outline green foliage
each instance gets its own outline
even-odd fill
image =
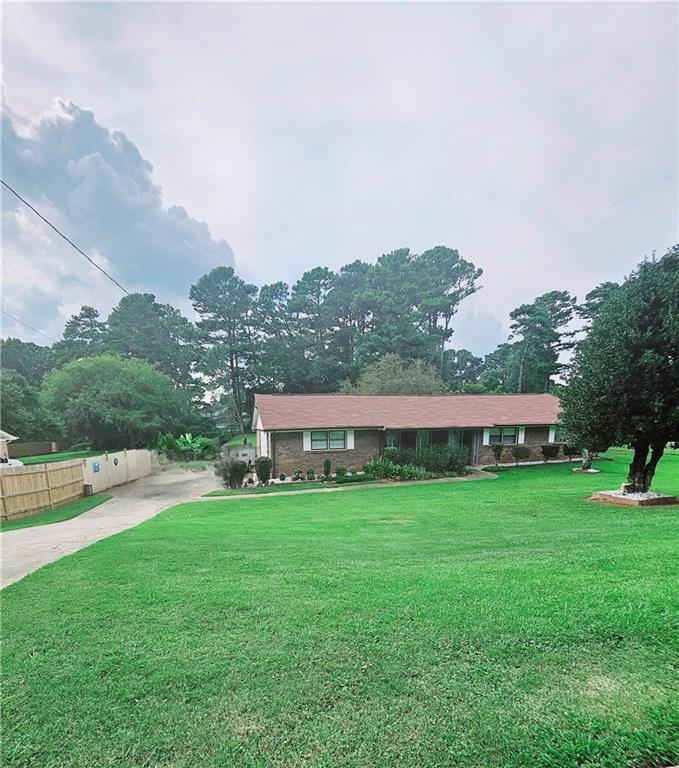
[[[198,382],[191,374],[193,361],[197,356],[195,327],[171,305],[157,303],[153,294],[132,293],[124,297],[109,315],[104,341],[106,350],[124,357],[132,357],[148,361],[172,379],[174,383],[197,394]]]
[[[294,481],[298,481],[302,480],[304,474],[302,468],[297,468],[293,471],[292,480]]]
[[[492,451],[494,459],[496,465],[500,463],[501,461],[503,449],[503,445],[499,443],[494,443],[490,446]]]
[[[133,359],[124,360],[110,355],[101,355],[71,362],[51,372],[45,377],[41,398],[42,404],[54,413],[59,413],[65,425],[66,435],[74,439],[89,438],[94,448],[134,448],[154,444],[158,433],[177,431],[190,419],[191,413],[185,396],[174,389],[171,381],[147,362]]]
[[[545,444],[541,446],[541,451],[545,461],[549,461],[551,459],[556,459],[559,453],[560,445],[558,444]]]
[[[190,433],[185,433],[176,438],[172,435],[168,433],[159,436],[156,444],[156,448],[159,453],[164,453],[170,458],[178,458],[189,460],[212,457],[215,455],[217,448],[213,439],[202,436],[194,436]]]
[[[427,479],[433,477],[433,473],[420,466],[409,463],[394,463],[382,457],[373,459],[365,465],[364,470],[367,477],[374,479],[389,479],[414,480]]]
[[[343,394],[424,394],[445,393],[447,388],[439,373],[433,365],[423,360],[406,360],[393,353],[387,353],[377,361],[365,367],[355,385],[345,380],[340,389]]]
[[[514,458],[516,463],[527,460],[532,452],[529,447],[523,444],[517,444],[511,446],[511,453]]]
[[[347,470],[345,466],[344,466],[338,465],[340,466],[336,466],[335,473],[336,477],[342,477],[346,475],[347,474]]]
[[[335,479],[335,484],[339,485],[360,483],[370,481],[372,478],[366,476],[366,475],[353,474],[337,477]]]
[[[441,474],[452,474],[461,475],[465,473],[465,469],[469,459],[467,451],[461,448],[454,448],[446,446],[425,446],[412,450],[401,450],[394,462],[402,464],[414,464],[432,473]]]
[[[567,388],[563,394],[562,422],[570,441],[592,451],[602,450],[611,445],[627,445],[636,447],[634,467],[630,467],[630,476],[641,491],[649,488],[658,461],[668,443],[679,443],[679,260],[679,246],[674,246],[660,260],[643,262],[622,285],[607,292],[606,297],[598,306],[586,338],[578,344]],[[651,460],[647,462],[649,449],[654,450]]]
[[[242,434],[246,432],[246,390],[251,383],[253,371],[247,364],[253,360],[255,351],[254,339],[256,334],[255,321],[255,299],[257,292],[256,287],[241,280],[231,267],[218,267],[202,277],[190,290],[190,298],[194,308],[200,319],[197,323],[198,339],[204,349],[198,367],[213,387],[226,386],[235,404],[234,416]]]
[[[220,477],[226,486],[230,488],[241,488],[244,478],[247,472],[247,463],[239,459],[227,456],[220,456],[214,466],[215,474]]]
[[[316,476],[316,472],[315,468],[311,467],[307,469],[306,476],[308,480],[314,480]]]
[[[53,345],[52,350],[56,364],[61,365],[70,361],[102,354],[105,350],[105,340],[107,329],[107,324],[99,319],[99,312],[92,306],[84,305],[78,314],[74,315],[67,321],[63,334],[63,339]]]
[[[393,462],[397,462],[399,455],[399,451],[398,447],[394,446],[386,446],[383,451],[383,457],[387,460]]]
[[[273,463],[271,458],[266,456],[260,456],[255,459],[254,464],[255,471],[257,475],[258,480],[263,483],[267,483],[271,477]]]
[[[574,476],[569,466],[551,465],[509,470],[493,481],[428,484],[303,495],[291,494],[238,501],[212,499],[173,507],[154,519],[43,568],[2,592],[3,691],[12,704],[2,708],[3,761],[7,768],[137,766],[173,768],[258,765],[315,768],[576,768],[647,768],[677,764],[677,515],[666,509],[640,511],[582,503],[592,491],[620,485],[628,459],[617,451],[615,462],[602,462],[602,474]],[[658,490],[678,492],[679,455],[669,455],[658,469]]]
[[[29,342],[24,342],[17,338],[10,337],[5,340],[0,340],[0,356],[3,374],[10,369],[22,375],[30,386],[34,388],[39,388],[46,373],[53,367],[55,362],[52,349]]]
[[[329,478],[331,475],[331,461],[329,458],[325,458],[323,462],[323,473],[325,478]]]
[[[455,350],[451,349],[444,352],[444,375],[452,392],[468,392],[476,387],[482,389],[479,379],[483,371],[483,359],[474,355],[466,349]]]
[[[486,356],[479,382],[485,390],[491,392],[548,393],[553,384],[553,378],[561,372],[562,367],[559,363],[559,352],[572,346],[571,338],[573,334],[565,329],[573,318],[577,300],[566,291],[551,291],[536,298],[532,303],[519,306],[510,313],[511,323],[510,342],[501,344],[494,352]]]
[[[3,369],[0,379],[0,422],[4,430],[24,441],[43,440],[57,441],[63,436],[64,426],[61,420],[51,411],[46,408],[40,403],[37,390],[29,384],[23,375],[12,369]]]

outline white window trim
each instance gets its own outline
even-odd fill
[[[502,442],[501,445],[516,445],[525,443],[525,426],[515,425],[517,426],[509,425],[503,425],[501,426],[497,426],[493,428],[484,428],[482,443],[485,447],[490,445],[490,433],[493,431],[512,428],[516,430],[516,443],[511,443],[511,444]]]
[[[549,428],[549,432],[548,443],[554,443],[556,442],[555,437],[556,439],[556,429],[557,429],[556,425],[550,425]]]
[[[353,450],[355,445],[354,430],[338,429],[319,429],[317,430],[307,430],[303,431],[303,449],[305,452],[324,453],[322,452]],[[314,449],[312,447],[311,435],[312,431],[324,432],[328,433],[328,448]],[[340,431],[345,433],[345,447],[342,449],[329,447],[329,432]]]

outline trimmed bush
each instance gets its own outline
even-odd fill
[[[316,476],[316,473],[315,468],[308,468],[306,474],[307,480],[314,480]]]
[[[254,463],[255,471],[260,482],[265,484],[270,480],[273,463],[271,458],[264,456],[260,456],[255,459]]]
[[[323,462],[323,472],[324,476],[327,480],[331,475],[331,461],[329,458],[325,458]]]
[[[279,480],[281,481],[285,481],[287,477],[285,473],[280,473],[279,476]]]
[[[364,475],[354,474],[350,476],[344,476],[336,478],[335,482],[338,485],[353,483],[367,482],[373,479],[369,477]]]
[[[529,457],[531,452],[529,446],[521,444],[511,446],[511,452],[517,465],[519,461],[525,460]]]
[[[466,450],[446,446],[438,447],[423,447],[416,450],[408,450],[399,452],[393,462],[397,464],[409,464],[421,467],[430,473],[464,475],[469,458]]]
[[[560,446],[557,444],[545,444],[541,446],[541,451],[544,458],[545,462],[549,461],[551,459],[556,459],[558,455]]]
[[[346,467],[342,466],[337,466],[335,471],[336,477],[342,477],[346,476],[347,472],[347,471]]]
[[[394,446],[389,446],[384,448],[383,455],[384,458],[389,461],[396,462],[399,456],[399,449]]]
[[[563,451],[565,456],[570,459],[580,456],[582,452],[579,447],[571,444],[564,444],[563,447]]]
[[[303,477],[303,470],[300,468],[296,468],[293,473],[292,478],[293,481],[298,481],[302,479]]]
[[[232,488],[238,488],[242,486],[245,475],[247,472],[247,464],[243,461],[239,459],[228,457],[222,457],[214,464],[215,472],[222,480],[227,487]]]

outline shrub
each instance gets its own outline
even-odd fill
[[[397,458],[392,460],[395,464],[409,464],[421,467],[430,473],[463,475],[468,461],[468,455],[466,450],[447,446],[438,447],[432,446],[420,448],[414,451],[410,450],[402,451],[397,454]]]
[[[325,477],[325,478],[329,478],[331,474],[331,461],[329,458],[325,458],[323,462],[323,473]]]
[[[300,468],[296,468],[293,473],[292,480],[294,481],[298,481],[302,479],[303,475],[303,470]]]
[[[432,477],[432,473],[422,467],[410,463],[400,464],[395,463],[383,458],[376,458],[365,465],[364,470],[367,476],[372,479],[385,479],[390,478],[408,480],[424,479]]]
[[[350,476],[344,476],[336,478],[336,484],[340,485],[343,484],[366,482],[370,481],[372,478],[363,475],[354,474]]]
[[[364,465],[364,471],[369,478],[378,479],[385,479],[394,475],[394,473],[398,471],[398,465],[391,461],[385,458],[376,458]]]
[[[384,448],[383,455],[384,458],[389,461],[396,462],[399,456],[399,449],[394,446],[389,446]]]
[[[242,486],[243,480],[247,471],[247,464],[243,461],[239,459],[228,457],[222,457],[214,464],[215,472],[223,481],[225,485],[231,488],[237,488]]]
[[[336,476],[338,477],[342,477],[346,476],[347,472],[346,467],[342,466],[337,466],[335,472]]]
[[[531,452],[529,446],[521,444],[511,446],[511,452],[517,465],[519,461],[525,460],[529,457]]]
[[[281,481],[285,481],[287,476],[286,475],[285,473],[280,473],[279,476],[279,480]]]
[[[551,459],[557,458],[559,451],[560,446],[557,444],[545,444],[541,446],[541,451],[545,461],[546,462]]]
[[[260,456],[254,460],[255,471],[260,482],[265,484],[270,480],[273,463],[270,457]]]
[[[306,474],[307,480],[314,480],[316,475],[316,473],[315,468],[308,468]]]
[[[581,449],[577,446],[570,444],[565,444],[563,447],[563,451],[565,456],[570,459],[581,456]]]

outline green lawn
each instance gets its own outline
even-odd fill
[[[247,445],[251,447],[256,447],[256,433],[252,432],[245,435],[235,436],[229,439],[226,444],[228,446],[236,446],[243,445],[243,441],[244,437],[247,438]]]
[[[98,449],[98,451],[84,451],[62,452],[25,457],[21,457],[21,461],[26,465],[30,465],[43,463],[47,463],[92,457],[102,455],[106,452]]]
[[[3,766],[158,767],[321,768],[491,768],[658,767],[679,763],[679,508],[618,508],[585,502],[591,491],[617,487],[623,478],[625,453],[600,463],[601,475],[576,475],[568,464],[513,469],[490,481],[386,487],[359,492],[187,503],[38,571],[3,591]],[[675,453],[661,461],[655,489],[679,493],[679,457]]]
[[[305,482],[301,481],[299,482],[270,486],[236,489],[228,489],[222,488],[202,494],[209,497],[218,496],[224,496],[250,494],[261,494],[299,490],[315,489],[320,488],[337,487],[333,484],[313,481]]]
[[[23,528],[60,522],[73,518],[95,507],[112,498],[111,495],[101,494],[81,498],[57,508],[31,517],[8,522],[0,522],[0,531],[8,531]]]

